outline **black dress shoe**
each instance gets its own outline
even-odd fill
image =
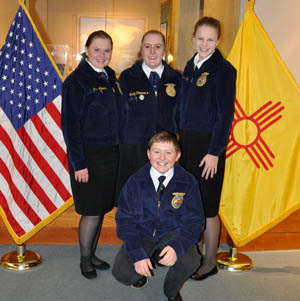
[[[168,301],[182,301],[183,300],[179,292],[176,296],[177,297],[169,298],[168,297]]]
[[[93,267],[100,270],[106,270],[110,268],[110,266],[107,262],[100,260],[102,262],[95,264],[92,263]]]
[[[135,288],[136,289],[141,289],[145,287],[148,283],[148,278],[144,276],[141,278],[136,282],[131,285],[131,287]]]
[[[198,281],[205,280],[205,279],[218,273],[218,270],[216,265],[210,272],[203,274],[199,275],[197,272],[192,274],[190,278],[196,281]]]
[[[84,271],[82,263],[80,263],[81,274],[86,278],[89,279],[93,279],[97,277],[97,273],[96,270]]]

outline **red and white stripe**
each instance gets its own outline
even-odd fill
[[[29,232],[41,222],[62,206],[65,202],[71,198],[71,193],[66,154],[66,149],[60,125],[60,110],[61,96],[58,96],[55,100],[47,105],[44,109],[34,116],[21,128],[16,132],[3,110],[0,107],[0,183],[0,204],[12,229],[16,234],[19,237]]]

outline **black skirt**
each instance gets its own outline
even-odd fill
[[[130,176],[134,174],[135,172],[149,161],[147,155],[147,145],[141,144],[120,144],[119,149],[120,147],[120,160],[118,176],[116,192],[116,207],[117,203],[122,188]]]
[[[183,167],[194,175],[198,181],[203,204],[206,217],[209,218],[215,217],[218,213],[219,209],[220,199],[223,181],[225,165],[225,150],[219,157],[217,171],[213,178],[208,178],[207,180],[201,176],[204,166],[198,167],[203,157],[207,154],[209,147],[211,138],[211,134],[207,133],[202,133],[194,131],[181,131],[180,134],[180,142],[182,150],[182,154],[180,162]]]
[[[71,185],[76,212],[82,215],[103,215],[111,210],[114,206],[114,200],[118,169],[119,161],[119,151],[118,146],[108,145],[110,146],[92,147],[86,148],[85,152],[87,160],[88,166],[89,179],[87,183],[80,183],[74,179],[75,174],[69,162]]]

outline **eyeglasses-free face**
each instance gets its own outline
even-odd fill
[[[201,25],[203,26],[199,26],[193,38],[194,46],[199,55],[200,59],[201,60],[202,60],[209,56],[214,51],[217,46],[219,42],[217,30],[213,27],[206,25]]]
[[[110,40],[101,38],[94,38],[88,48],[87,46],[85,49],[85,52],[88,58],[88,61],[95,67],[100,69],[103,68],[109,64],[111,59],[112,53],[112,46]]]
[[[145,35],[143,42],[141,46],[141,53],[143,60],[148,67],[152,69],[154,69],[158,67],[161,63],[164,55],[165,55],[165,47],[164,42],[162,38],[159,34],[152,33]]]

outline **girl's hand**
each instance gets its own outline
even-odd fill
[[[208,154],[204,156],[199,165],[199,167],[203,166],[204,165],[203,171],[201,176],[204,177],[205,177],[206,181],[210,176],[212,179],[217,172],[218,158],[218,156]]]
[[[89,176],[88,173],[88,168],[86,168],[81,170],[75,171],[75,180],[81,183],[87,183],[88,181]]]

